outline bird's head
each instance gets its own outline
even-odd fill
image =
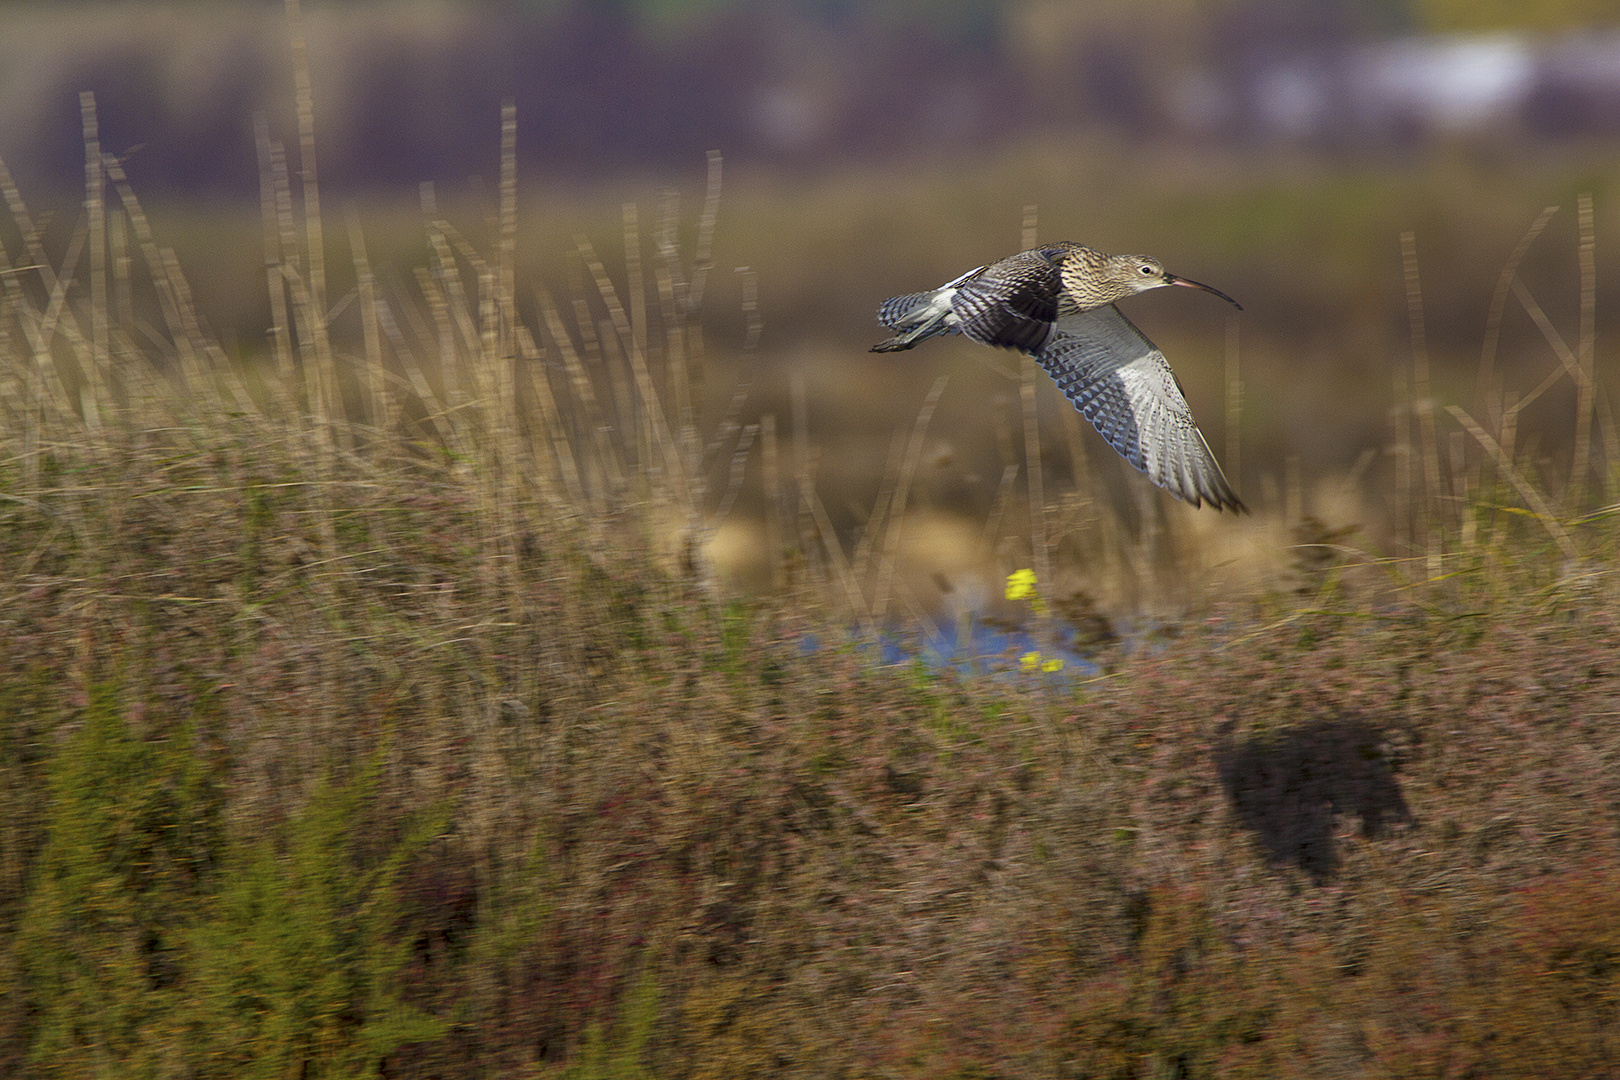
[[[1110,294],[1106,303],[1137,293],[1170,285],[1194,288],[1209,292],[1225,300],[1241,311],[1241,306],[1229,296],[1212,287],[1170,273],[1154,258],[1138,255],[1108,256],[1102,265],[1100,275],[1102,291]]]

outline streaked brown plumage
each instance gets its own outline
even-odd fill
[[[1167,273],[1155,259],[1134,255],[1112,256],[1073,242],[1056,242],[1025,251],[972,271],[935,290],[891,298],[879,308],[879,320],[896,335],[873,347],[874,352],[902,351],[939,334],[960,333],[982,344],[1018,349],[1035,357],[1077,408],[1123,457],[1161,487],[1195,507],[1207,502],[1218,509],[1247,510],[1228,483],[1191,414],[1178,382],[1162,353],[1113,304],[1141,291],[1173,285],[1204,289],[1242,308],[1217,289]]]

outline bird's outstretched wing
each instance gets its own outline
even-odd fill
[[[1056,249],[1037,248],[998,261],[958,288],[952,302],[961,333],[982,344],[1036,353],[1045,345],[1053,333],[1062,294],[1061,270]]]
[[[1062,318],[1056,324],[1050,340],[1035,356],[1075,407],[1126,460],[1176,497],[1198,508],[1203,502],[1240,513],[1247,509],[1232,489],[1195,422],[1182,391],[1164,355],[1112,304]]]

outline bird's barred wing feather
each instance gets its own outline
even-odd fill
[[[1165,356],[1116,307],[1109,305],[1060,319],[1049,342],[1036,357],[1075,407],[1125,459],[1170,493],[1196,507],[1203,503],[1240,512],[1246,509],[1228,483],[1195,420]]]
[[[1042,248],[1014,255],[989,266],[983,273],[961,284],[952,301],[963,334],[981,344],[1019,349],[1033,354],[1047,343],[1058,316],[1062,288],[1060,267]]]

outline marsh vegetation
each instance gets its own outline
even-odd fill
[[[299,100],[301,156],[261,127],[266,348],[228,349],[97,131],[84,98],[88,186],[76,228],[54,247],[7,177],[0,338],[0,1072],[21,1076],[1391,1076],[1607,1077],[1620,1051],[1620,629],[1616,625],[1616,434],[1598,326],[1593,204],[1572,204],[1570,320],[1549,316],[1519,275],[1423,264],[1409,239],[1400,288],[1412,320],[1367,463],[1315,479],[1285,465],[1251,521],[1196,516],[1093,472],[1105,455],[1030,373],[1007,366],[1013,401],[961,436],[999,455],[983,501],[919,506],[955,463],[928,440],[947,389],[924,378],[864,485],[829,481],[838,447],[818,434],[802,380],[761,408],[736,376],[758,352],[764,286],[722,261],[719,161],[696,200],[655,199],[562,246],[548,287],[526,277],[518,244],[517,117],[508,114],[486,223],[458,229],[424,192],[419,261],[378,267],[361,216],[320,210],[310,99]],[[1088,669],[1045,672],[1010,653],[962,666],[886,658],[874,641],[988,618],[1084,654]],[[1474,399],[1445,394],[1426,365],[1423,292],[1480,287],[1488,346]],[[1534,354],[1499,355],[1509,303],[1535,327]],[[931,564],[926,535],[957,536],[972,509],[961,566]],[[726,570],[726,537],[759,553],[748,575]],[[736,315],[708,320],[720,277],[736,287]],[[1525,251],[1553,242],[1530,206]],[[1561,438],[1523,438],[1532,408]]]

